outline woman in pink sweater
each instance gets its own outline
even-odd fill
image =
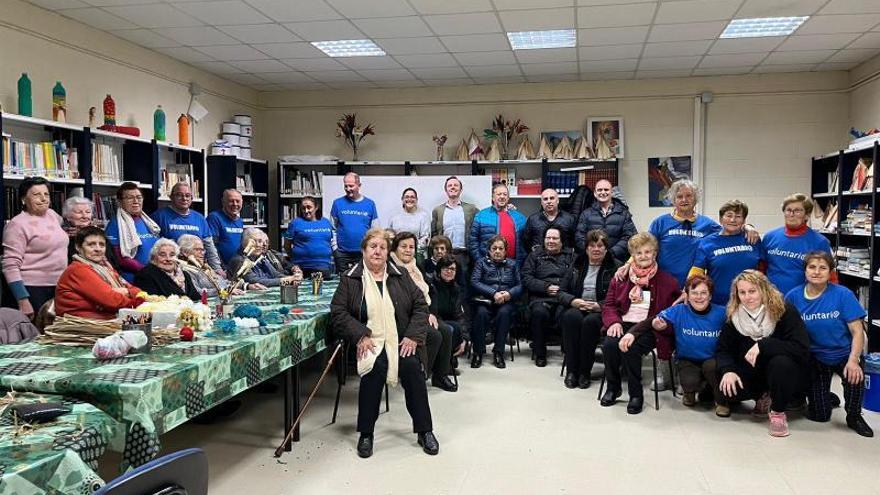
[[[54,297],[55,286],[67,265],[68,236],[61,227],[62,217],[50,208],[49,182],[43,177],[30,177],[23,180],[19,187],[19,196],[23,205],[23,211],[7,222],[3,234],[3,243],[2,270],[13,295],[17,301],[19,310],[31,317],[45,302]]]

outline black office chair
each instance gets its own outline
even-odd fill
[[[208,491],[208,466],[207,459],[203,451],[197,448],[191,448],[169,454],[149,462],[109,482],[93,494],[96,495],[206,495]]]
[[[343,386],[346,382],[348,374],[348,366],[350,346],[348,341],[344,339],[339,340],[343,346],[342,358],[336,363],[337,377],[337,383],[338,383],[333,412],[332,415],[331,424],[335,424],[336,420],[341,392]],[[390,411],[388,386],[386,382],[385,387],[385,398],[386,412]]]

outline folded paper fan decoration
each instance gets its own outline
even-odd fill
[[[480,160],[484,159],[484,151],[482,147],[479,139],[474,130],[472,128],[468,141],[467,145],[468,149],[469,159],[474,160]]]
[[[501,160],[501,154],[499,148],[499,139],[493,139],[485,156],[485,160],[492,162],[497,162]]]
[[[573,153],[571,142],[568,137],[569,136],[564,136],[557,146],[553,153],[553,158],[560,159],[572,159]]]
[[[595,134],[596,141],[595,148],[595,154],[597,159],[606,160],[615,157],[610,147],[605,139],[604,134],[600,131]]]
[[[516,154],[516,160],[531,160],[535,158],[535,152],[531,142],[528,136],[524,136],[518,147]]]
[[[589,159],[593,158],[592,150],[589,145],[585,136],[581,135],[579,139],[576,142],[573,154],[573,158],[578,159]]]
[[[542,135],[540,140],[539,145],[536,156],[536,158],[544,158],[551,159],[553,154],[549,144],[545,136]]]
[[[469,161],[467,141],[463,139],[460,144],[457,148],[455,152],[454,159],[458,161]]]

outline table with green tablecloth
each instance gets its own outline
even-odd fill
[[[64,494],[90,494],[105,483],[96,473],[98,460],[104,452],[112,437],[116,423],[111,417],[94,406],[76,399],[61,396],[27,393],[15,393],[12,405],[21,405],[37,403],[60,402],[72,411],[45,423],[26,425],[14,419],[11,406],[0,412],[0,493],[21,495]]]
[[[201,331],[194,342],[178,342],[162,347],[155,347],[149,354],[130,354],[120,358],[101,361],[95,358],[88,347],[30,344],[0,346],[0,388],[62,394],[77,397],[94,405],[122,424],[110,446],[123,453],[123,468],[140,465],[154,458],[160,450],[159,436],[225,400],[278,374],[285,373],[285,424],[289,425],[294,412],[289,401],[291,369],[325,348],[325,332],[329,324],[329,302],[336,284],[327,282],[322,297],[302,296],[298,304],[281,309],[291,309],[280,323],[269,323],[258,328],[240,329],[227,334],[216,329],[206,334]],[[281,308],[278,288],[264,293],[253,293],[238,297],[235,304],[254,304],[266,312]]]

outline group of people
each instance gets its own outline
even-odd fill
[[[138,304],[138,292],[196,298],[226,289],[249,255],[261,259],[245,277],[245,289],[275,286],[317,273],[341,278],[331,304],[332,331],[356,349],[360,377],[357,454],[369,458],[373,449],[373,432],[384,385],[402,383],[419,445],[430,455],[440,451],[433,430],[426,383],[454,393],[458,358],[469,351],[471,368],[481,368],[490,335],[493,366],[505,369],[505,350],[511,330],[520,321],[529,330],[535,366],[546,367],[548,339],[555,330],[561,336],[567,389],[588,389],[598,348],[602,349],[607,387],[599,402],[610,407],[621,397],[626,377],[629,414],[643,410],[642,357],[654,351],[666,370],[676,366],[686,407],[708,400],[719,417],[728,417],[735,403],[754,400],[753,414],[769,417],[770,435],[788,436],[786,410],[806,399],[809,419],[828,422],[840,399],[829,390],[833,374],[842,376],[847,426],[863,436],[874,435],[860,414],[864,388],[865,312],[851,291],[835,283],[835,262],[827,239],[807,225],[814,204],[804,194],[793,194],[782,201],[785,225],[762,235],[747,222],[748,206],[737,199],[720,205],[718,222],[697,212],[698,185],[686,179],[674,183],[668,192],[674,210],[655,218],[645,232],[638,232],[627,205],[613,196],[613,185],[605,179],[595,183],[592,202],[576,215],[560,209],[558,192],[548,188],[541,193],[541,210],[527,218],[511,205],[506,185],[493,184],[491,206],[481,209],[461,200],[462,181],[453,175],[444,182],[447,201],[428,212],[418,207],[418,192],[410,187],[402,192],[401,209],[382,230],[375,203],[362,194],[359,175],[350,172],[343,177],[345,195],[333,201],[329,220],[322,217],[317,199],[304,197],[299,217],[292,220],[284,234],[286,257],[271,252],[265,232],[242,225],[240,192],[230,189],[223,192],[222,208],[206,217],[190,209],[192,195],[187,184],[175,184],[170,205],[147,216],[137,184],[125,183],[116,191],[120,209],[104,231],[92,226],[89,200],[73,197],[65,204],[63,220],[49,208],[49,189],[44,178],[26,178],[19,187],[24,210],[7,224],[4,234],[3,272],[21,311],[29,315],[54,296],[56,313],[109,319],[120,308]]]

